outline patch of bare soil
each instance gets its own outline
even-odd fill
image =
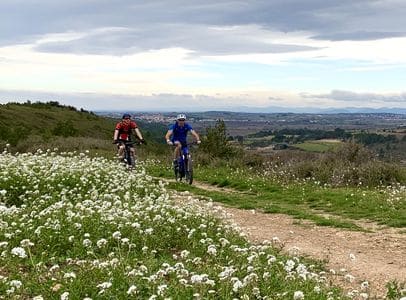
[[[335,282],[349,291],[354,290],[361,291],[361,283],[367,281],[369,285],[370,298],[384,298],[386,291],[386,283],[395,280],[399,282],[406,282],[406,235],[390,229],[381,230],[371,233],[351,231],[327,227],[322,227],[306,222],[300,224],[294,219],[286,215],[276,214],[267,214],[255,211],[242,210],[234,208],[222,207],[231,214],[233,219],[247,235],[250,240],[255,243],[265,240],[271,240],[277,237],[283,245],[283,249],[289,252],[325,261],[333,276]]]
[[[231,216],[235,223],[239,225],[242,230],[254,244],[266,240],[279,240],[284,251],[298,255],[325,261],[333,282],[341,286],[348,291],[356,290],[361,291],[361,283],[368,282],[368,291],[370,299],[383,299],[387,293],[386,284],[391,281],[406,282],[406,234],[400,230],[375,225],[371,223],[356,223],[370,232],[351,231],[335,228],[317,226],[310,222],[296,220],[289,216],[280,214],[268,214],[253,210],[244,210],[227,207],[217,203],[225,209]],[[211,186],[199,183],[197,187],[209,189],[218,189]],[[224,192],[228,189],[220,189]]]

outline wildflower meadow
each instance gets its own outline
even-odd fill
[[[344,299],[339,289],[330,285],[325,272],[320,265],[298,257],[282,255],[269,241],[259,245],[250,245],[236,226],[219,217],[219,209],[210,202],[199,201],[185,194],[182,201],[173,200],[165,184],[147,175],[141,163],[132,173],[118,163],[104,158],[91,158],[85,153],[60,153],[51,150],[43,151],[39,150],[34,153],[14,154],[4,151],[0,156],[0,299],[208,299]]]

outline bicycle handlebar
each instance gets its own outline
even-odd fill
[[[183,145],[182,146],[182,147],[186,146],[199,145],[201,145],[195,141],[187,143]],[[177,145],[173,143],[168,146],[172,146],[176,147]]]
[[[145,144],[146,146],[146,142],[145,140],[141,141],[131,141],[121,140],[117,140],[112,142],[114,143],[112,144],[116,144],[133,145],[138,145]]]

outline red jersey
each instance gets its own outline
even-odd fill
[[[126,122],[122,121],[118,123],[117,124],[115,128],[115,129],[119,131],[118,138],[118,139],[123,140],[129,140],[130,134],[131,134],[131,130],[136,128],[138,127],[136,123],[133,121]]]

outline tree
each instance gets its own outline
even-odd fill
[[[228,158],[232,157],[235,152],[234,148],[229,142],[227,137],[226,128],[225,122],[220,119],[216,121],[215,127],[206,128],[206,135],[201,146],[201,148],[204,152],[209,154],[215,157],[224,158]]]

